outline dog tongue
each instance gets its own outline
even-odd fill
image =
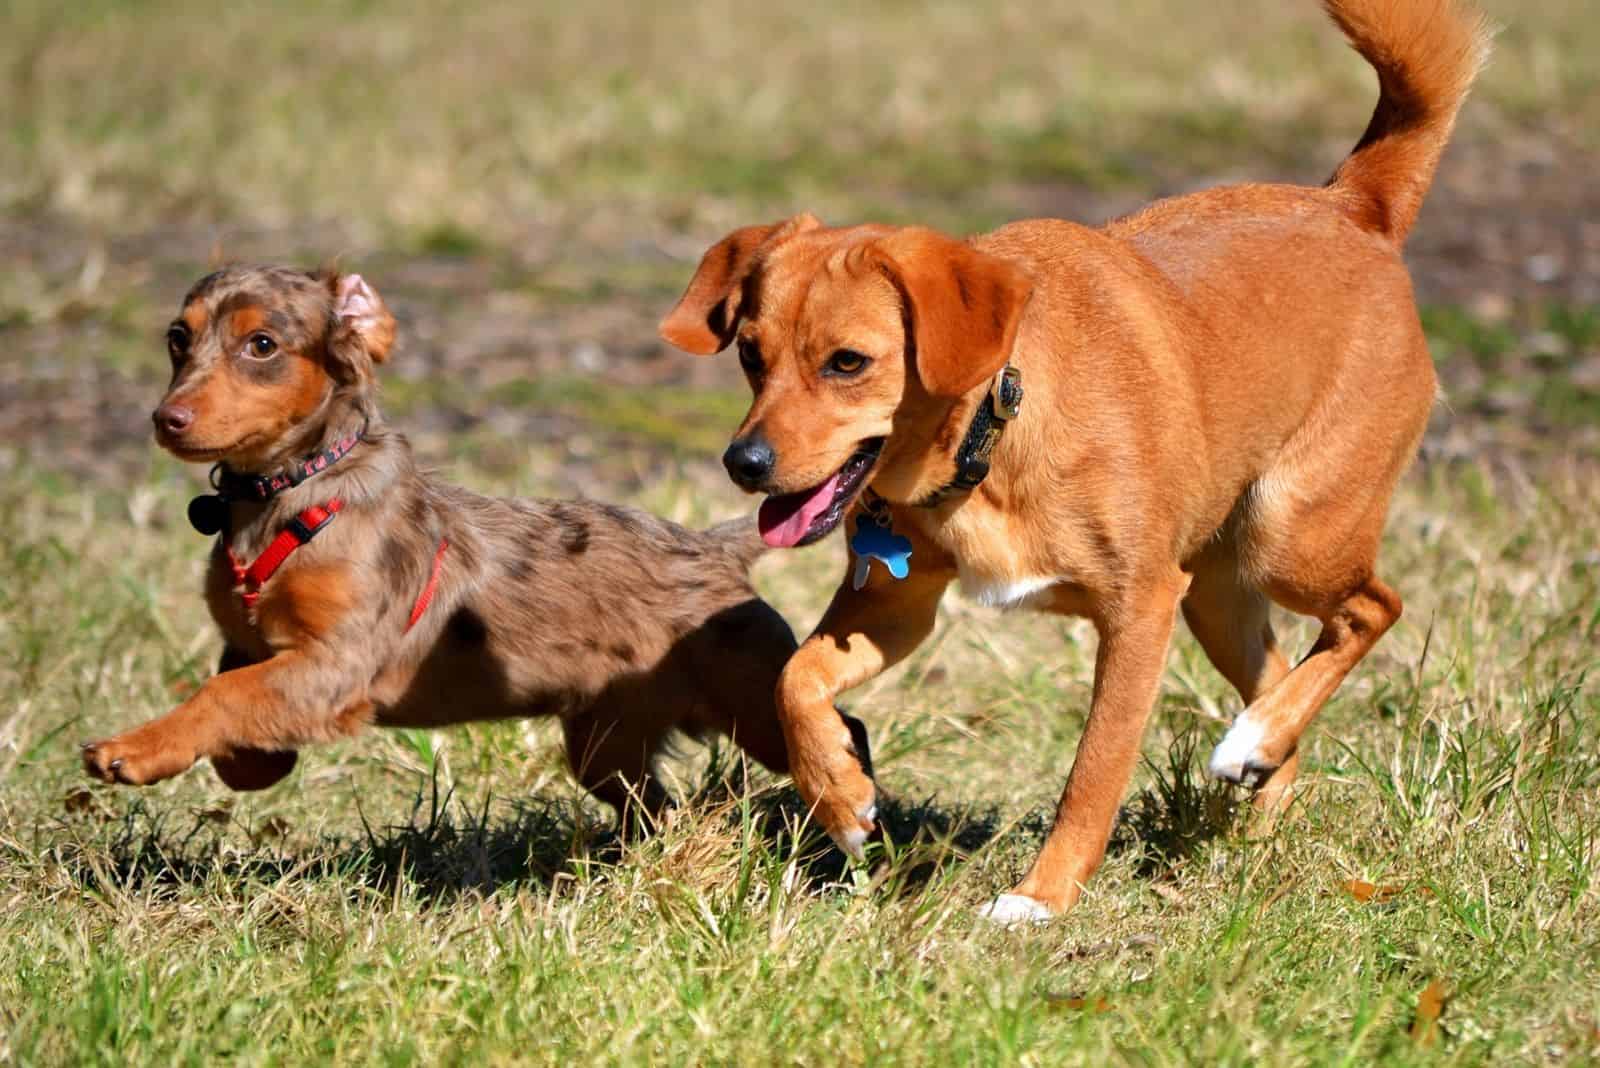
[[[761,505],[758,514],[758,529],[765,543],[773,547],[781,548],[794,546],[807,534],[812,524],[831,504],[840,478],[837,473],[811,491],[769,497]]]

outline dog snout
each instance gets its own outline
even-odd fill
[[[171,436],[180,435],[193,424],[195,416],[194,410],[182,404],[164,404],[154,411],[153,420],[158,432]]]
[[[755,435],[734,440],[724,454],[723,462],[733,482],[746,490],[760,490],[770,477],[775,466],[776,456],[772,446],[765,439]]]

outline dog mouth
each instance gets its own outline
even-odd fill
[[[836,472],[822,483],[807,490],[770,496],[761,505],[758,514],[758,530],[767,545],[779,548],[797,547],[813,543],[830,533],[837,525],[862,488],[883,447],[884,438],[865,440]]]
[[[156,437],[158,445],[174,457],[185,462],[194,463],[215,461],[224,459],[233,451],[233,447],[221,447],[187,443],[175,436],[157,432]]]

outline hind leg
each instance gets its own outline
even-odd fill
[[[650,828],[671,800],[654,773],[654,760],[663,738],[602,707],[591,708],[562,722],[569,763],[580,783],[595,797],[616,809],[624,834]]]
[[[1269,599],[1239,573],[1237,560],[1230,547],[1221,547],[1201,560],[1193,567],[1193,581],[1181,606],[1186,622],[1212,664],[1236,690],[1247,707],[1289,673],[1289,665],[1279,649],[1268,617]],[[1298,765],[1298,756],[1292,754],[1254,796],[1257,807],[1268,812],[1278,811],[1289,803]]]
[[[754,598],[717,614],[689,648],[695,686],[708,700],[709,714],[699,725],[731,737],[744,751],[769,770],[782,775],[789,772],[788,750],[777,713],[776,688],[784,668],[798,647],[788,623],[767,602]],[[865,724],[841,710],[837,710],[851,738],[850,747],[866,775],[873,776]]]
[[[1247,706],[1215,749],[1209,767],[1214,776],[1238,782],[1250,781],[1263,791],[1281,795],[1294,778],[1298,740],[1343,680],[1401,615],[1401,597],[1375,575],[1375,557],[1396,472],[1363,495],[1333,493],[1321,498],[1304,492],[1282,494],[1293,505],[1275,513],[1267,508],[1249,534],[1251,543],[1245,563],[1267,594],[1286,609],[1319,619],[1323,627],[1312,649],[1296,667]],[[1361,510],[1352,516],[1352,499]]]

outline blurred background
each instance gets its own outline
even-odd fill
[[[1180,3],[786,3],[387,4],[355,2],[226,5],[9,0],[0,16],[0,466],[116,479],[185,477],[148,443],[148,412],[166,379],[162,329],[190,281],[220,260],[285,261],[312,266],[336,257],[378,286],[402,320],[400,350],[387,372],[387,406],[432,460],[464,462],[554,491],[625,495],[662,463],[683,464],[735,506],[712,462],[745,401],[732,361],[690,359],[659,344],[653,331],[707,244],[731,227],[811,209],[827,222],[920,221],[963,234],[1034,213],[1098,222],[1155,196],[1243,178],[1320,182],[1360,135],[1375,98],[1374,78],[1309,1],[1260,0],[1217,6]],[[1503,31],[1408,249],[1448,399],[1425,455],[1520,462],[1551,448],[1592,457],[1600,447],[1600,23],[1589,0],[1489,1]]]

